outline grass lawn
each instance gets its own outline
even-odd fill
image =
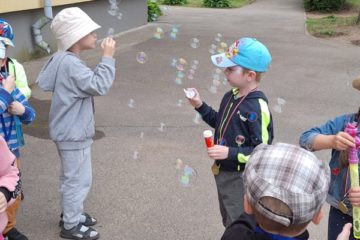
[[[229,0],[230,4],[232,8],[236,8],[241,7],[250,3],[253,0]],[[203,1],[204,0],[187,0],[187,4],[180,6],[193,7],[202,7]],[[161,4],[164,1],[160,1]]]
[[[313,35],[317,37],[330,37],[343,35],[347,35],[346,28],[355,27],[358,14],[360,10],[360,0],[347,0],[346,3],[347,5],[346,10],[327,14],[323,14],[319,13],[317,17],[307,17],[306,23],[308,32]]]
[[[346,26],[352,26],[356,24],[357,16],[342,17],[340,16],[330,15],[330,16],[319,18],[307,18],[306,23],[308,32],[313,35],[319,37],[328,37],[342,35],[346,34],[346,33],[342,31]]]

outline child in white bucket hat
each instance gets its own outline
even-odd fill
[[[51,29],[57,40],[58,52],[52,56],[43,68],[37,79],[38,86],[45,91],[53,92],[49,118],[49,125],[50,137],[56,144],[61,161],[60,185],[59,189],[61,196],[61,208],[62,212],[60,224],[61,228],[60,236],[67,239],[85,239],[90,240],[99,238],[99,233],[89,226],[96,224],[97,220],[84,212],[83,205],[91,186],[92,179],[91,158],[91,150],[92,138],[95,132],[94,126],[93,105],[93,96],[104,95],[108,93],[115,77],[115,60],[113,56],[115,52],[115,41],[111,38],[106,38],[101,45],[103,54],[101,61],[93,71],[79,58],[81,51],[95,48],[97,37],[94,31],[100,27],[87,14],[77,7],[71,7],[60,11],[52,21]]]

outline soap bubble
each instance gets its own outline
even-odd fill
[[[191,42],[190,46],[191,44],[191,47],[195,49],[199,47],[200,43],[199,44],[199,39],[195,38],[192,38]]]
[[[120,11],[117,15],[117,18],[120,20],[122,20],[123,15]]]
[[[161,126],[157,129],[161,132],[164,132],[165,123],[161,122],[160,125]]]
[[[194,123],[196,124],[200,124],[201,115],[197,112],[196,111],[195,116],[193,120]]]
[[[214,94],[218,93],[217,92],[217,87],[212,85],[212,86],[209,87],[209,91]]]
[[[187,61],[183,58],[179,58],[177,62],[176,67],[179,71],[184,71],[187,64]]]
[[[173,67],[176,67],[177,63],[177,59],[173,58],[170,65]]]
[[[237,135],[235,139],[235,141],[239,146],[243,144],[245,141],[245,137],[242,135]]]
[[[154,34],[154,38],[158,39],[162,39],[164,35],[164,32],[162,28],[158,27],[157,26],[156,31]]]
[[[286,103],[285,99],[278,97],[277,99],[277,103],[280,105],[285,105]]]
[[[197,176],[197,172],[190,166],[186,164],[185,165],[181,159],[177,159],[176,162],[175,168],[176,168],[178,175],[178,177],[177,177],[182,187],[189,187],[191,184],[195,182]]]
[[[119,9],[117,5],[115,4],[111,4],[108,8],[107,10],[109,14],[109,15],[114,16],[116,16],[118,12]]]
[[[148,58],[147,57],[146,53],[144,52],[139,52],[136,57],[137,61],[142,64],[146,63]]]
[[[130,99],[128,105],[129,108],[134,108],[135,101],[133,100],[135,99]]]
[[[275,105],[273,108],[274,111],[278,113],[281,113],[282,111],[282,109],[280,105]]]
[[[112,28],[110,27],[107,32],[108,37],[109,36],[113,36],[115,31],[114,28]]]
[[[134,151],[133,155],[133,159],[135,159],[135,161],[138,157],[139,153],[138,151]]]
[[[179,99],[177,105],[178,107],[182,107],[183,101],[184,100]]]

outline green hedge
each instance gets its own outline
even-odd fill
[[[182,5],[187,3],[187,0],[164,0],[163,3],[163,4],[168,5]]]
[[[204,0],[203,3],[203,4],[205,7],[218,8],[229,8],[231,6],[229,1],[227,0]]]
[[[342,10],[340,9],[344,8],[346,0],[304,0],[305,9],[308,11],[315,11],[328,12]]]
[[[157,3],[157,2],[151,0],[147,0],[148,12],[148,22],[156,21],[158,17],[162,15],[162,13],[158,4]]]

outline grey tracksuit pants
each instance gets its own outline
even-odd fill
[[[68,150],[62,150],[58,149],[58,151],[61,161],[60,186],[59,187],[61,208],[63,213],[64,228],[69,229],[79,224],[81,214],[84,212],[83,207],[84,202],[91,187],[92,181],[91,152],[90,146],[84,149]]]

